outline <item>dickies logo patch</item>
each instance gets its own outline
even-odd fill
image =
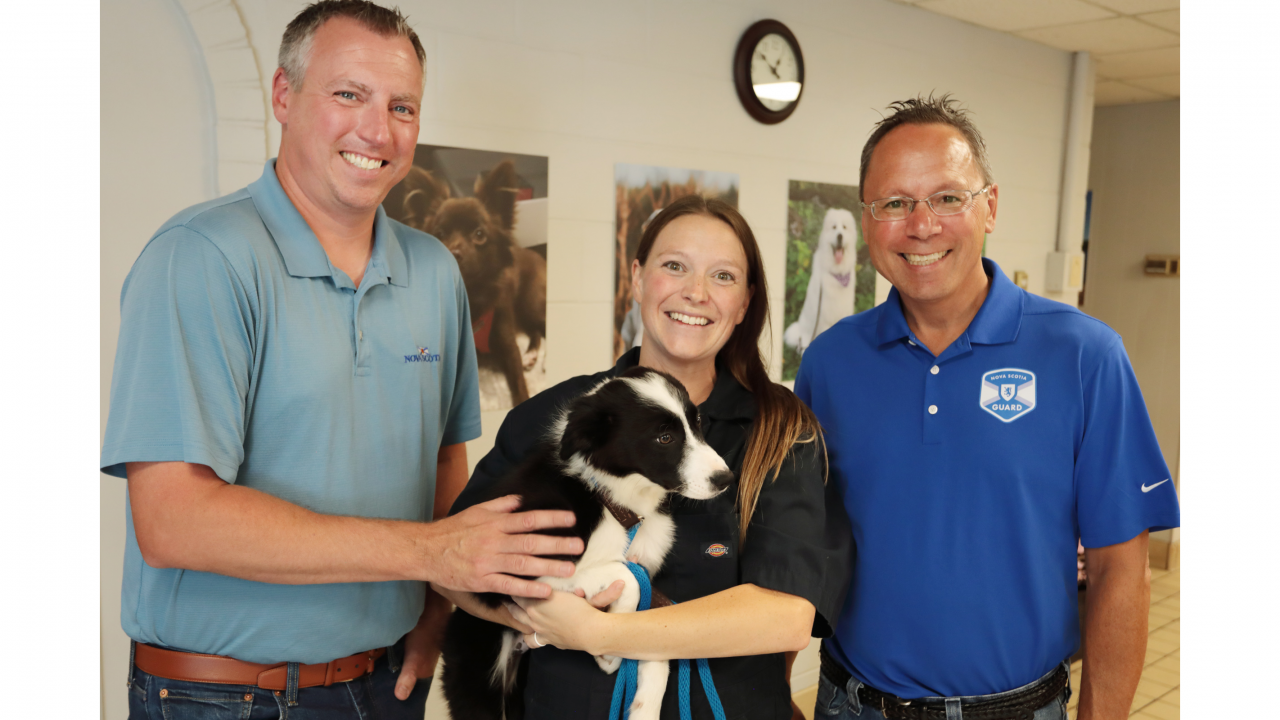
[[[1028,370],[1013,368],[990,370],[982,376],[980,400],[980,407],[1006,423],[1011,422],[1031,411],[1036,407],[1036,375]]]
[[[731,552],[729,547],[721,543],[705,543],[702,547],[702,553],[712,558],[717,558],[729,556]]]

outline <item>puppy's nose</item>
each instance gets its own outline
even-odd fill
[[[842,247],[843,237],[842,233],[838,233],[836,237],[836,248]]]
[[[723,491],[726,488],[733,482],[734,477],[731,471],[726,469],[714,472],[710,478],[710,482],[717,492]]]

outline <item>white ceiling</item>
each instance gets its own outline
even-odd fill
[[[1095,57],[1097,72],[1095,104],[1100,106],[1168,100],[1180,97],[1179,35],[1180,27],[1179,0],[894,0],[902,3],[1068,51],[1087,50]]]

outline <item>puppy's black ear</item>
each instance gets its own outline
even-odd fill
[[[590,455],[593,450],[602,447],[608,440],[615,424],[613,413],[601,399],[594,394],[577,399],[570,408],[565,429],[560,444],[560,460],[567,461],[576,454]]]
[[[394,197],[401,196],[400,205],[406,223],[413,227],[424,230],[431,217],[436,211],[441,203],[451,195],[447,184],[435,179],[429,171],[414,165],[404,179],[396,186],[400,195],[389,194],[385,203],[392,203]]]
[[[514,167],[514,162],[509,159],[501,162],[488,173],[475,182],[475,195],[494,218],[498,220],[506,231],[514,229],[516,200],[520,179]]]

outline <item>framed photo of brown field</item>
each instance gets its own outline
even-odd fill
[[[727,202],[736,208],[738,204],[739,181],[736,173],[695,170],[619,163],[615,165],[616,212],[615,217],[615,254],[616,276],[614,306],[613,356],[615,360],[627,351],[643,343],[643,326],[638,305],[631,295],[631,267],[641,237],[650,220],[664,207],[686,195],[697,194]]]

